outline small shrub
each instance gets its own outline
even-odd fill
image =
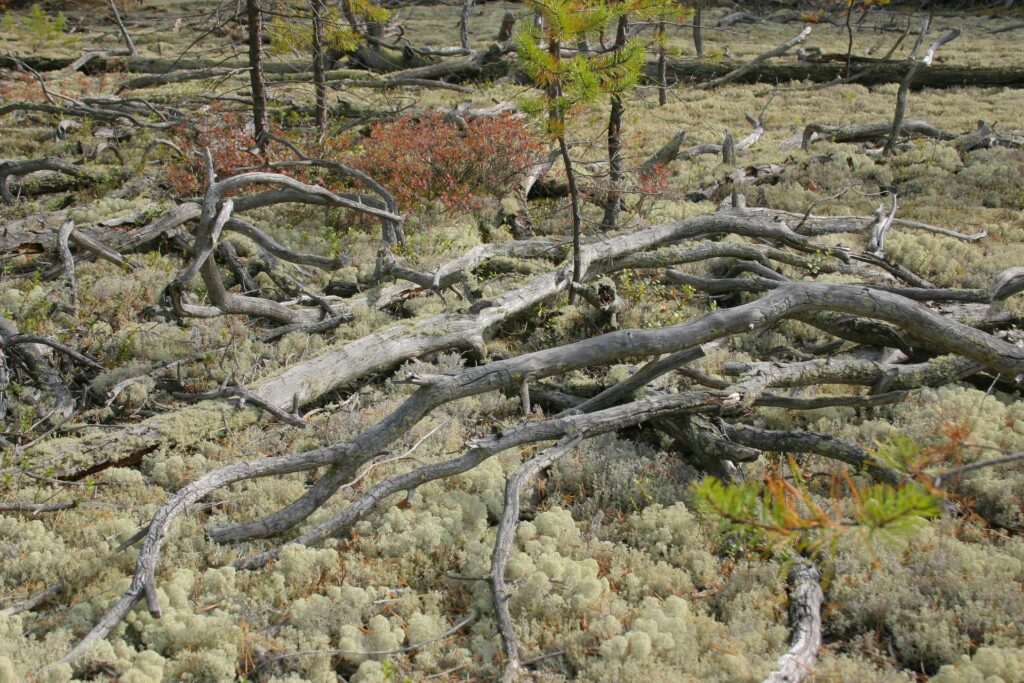
[[[218,178],[234,175],[240,168],[259,164],[262,160],[255,152],[251,129],[248,125],[248,114],[240,111],[223,110],[213,107],[191,128],[181,127],[177,130],[184,156],[180,161],[166,166],[165,178],[173,193],[179,196],[194,195],[204,187],[205,181],[204,161],[198,153],[208,147],[211,153]]]
[[[514,187],[533,162],[539,150],[539,142],[527,131],[523,122],[510,115],[469,119],[462,130],[440,113],[429,113],[376,124],[362,144],[360,153],[351,163],[373,176],[392,191],[403,210],[417,210],[436,202],[447,210],[462,211],[479,208],[481,196],[500,197]]]
[[[19,20],[15,20],[14,14],[6,14],[0,24],[0,31],[17,34],[20,41],[27,43],[34,51],[38,51],[45,47],[58,45],[66,46],[75,42],[77,37],[65,33],[67,19],[61,11],[54,16],[47,13],[38,3],[33,5],[30,11]]]

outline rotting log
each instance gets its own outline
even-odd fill
[[[985,67],[949,64],[936,64],[918,74],[911,85],[911,89],[963,87],[1024,87],[1024,67]],[[826,83],[842,77],[846,71],[845,62],[820,61],[763,62],[733,80],[734,83],[771,83],[795,81]],[[129,58],[128,57],[95,57],[81,70],[88,74],[116,71],[144,74],[163,74],[176,70],[223,69],[245,71],[249,66],[243,62],[226,63],[218,60]],[[487,57],[449,60],[426,66],[392,73],[391,78],[403,77],[432,79],[450,76],[457,78],[473,78],[492,73],[497,63],[496,57],[507,49],[496,49]],[[722,77],[742,67],[743,63],[732,61],[711,62],[695,60],[668,62],[667,75],[672,80],[685,83],[697,83]],[[900,83],[906,74],[906,63],[902,61],[875,63],[861,61],[855,58],[852,62],[852,68],[863,72],[856,83],[868,87],[889,83]],[[74,59],[26,56],[19,59],[40,72],[56,71],[67,67]],[[263,69],[269,74],[293,74],[309,71],[309,63],[266,62]],[[651,60],[644,68],[645,77],[653,83],[658,83],[658,60]],[[0,65],[16,66],[6,57],[0,56]],[[511,68],[511,63],[503,63],[505,70]]]
[[[562,292],[569,282],[563,271],[554,271],[538,276],[497,300],[466,312],[448,312],[417,321],[402,321],[360,339],[330,347],[319,356],[252,385],[251,390],[263,400],[285,411],[311,402],[332,391],[416,357],[457,348],[485,355],[485,339],[506,320]],[[808,254],[845,257],[841,250],[825,249],[765,215],[750,216],[721,212],[652,227],[646,230],[583,245],[584,279],[626,267],[661,267],[713,255],[757,256],[811,266],[797,254],[789,254],[781,249],[716,243],[680,253],[667,252],[651,261],[644,252],[684,240],[729,233],[778,240]],[[50,455],[37,459],[42,467],[54,466],[63,471],[60,458],[53,457],[54,450],[66,453],[66,475],[72,477],[96,467],[108,466],[174,439],[167,435],[182,430],[197,408],[187,407],[168,415],[151,418],[133,426],[86,437],[60,439],[39,446]],[[513,243],[507,247],[476,250],[424,277],[419,284],[434,287],[450,282],[462,270],[470,269],[496,253],[531,258],[557,256],[558,245],[545,239]],[[199,205],[188,203],[188,213],[176,216],[174,222],[199,215]],[[218,421],[211,429],[218,429],[223,425]],[[826,259],[821,267],[826,267],[832,262]],[[898,345],[895,340],[888,340],[888,345]],[[188,437],[202,440],[202,434]],[[852,331],[830,329],[848,334]]]

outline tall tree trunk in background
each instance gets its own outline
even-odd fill
[[[470,10],[473,5],[473,0],[464,0],[461,14],[460,27],[460,44],[463,49],[469,49],[469,28],[468,26]]]
[[[253,104],[254,128],[254,136],[261,155],[265,155],[267,142],[266,135],[269,130],[267,112],[266,93],[263,69],[262,38],[263,40],[262,11],[260,0],[248,0],[246,5],[248,24],[248,41],[251,85]]]
[[[566,176],[570,194],[573,249],[573,268],[572,283],[580,282],[582,273],[581,258],[581,233],[582,229],[581,202],[568,146],[565,137],[565,113],[559,108],[558,101],[563,93],[558,79],[554,79],[548,87],[548,98],[550,103],[549,116],[549,128],[555,133],[565,168]],[[558,39],[552,39],[548,46],[548,52],[556,67],[553,71],[558,72],[558,65],[561,60],[561,45]],[[573,303],[576,299],[574,288],[570,286],[568,290],[569,303]]]
[[[702,2],[698,1],[695,5],[695,10],[693,20],[693,39],[696,55],[701,60],[704,55],[704,46],[702,34]]]
[[[621,151],[621,128],[624,105],[621,93],[612,93],[611,98],[611,110],[609,116],[608,131],[607,135],[610,172],[609,177],[610,187],[605,203],[602,230],[613,230],[617,227],[618,217],[621,207],[621,200],[620,186],[623,176],[623,167]],[[628,17],[624,15],[619,18],[613,50],[619,50],[626,44],[628,25]]]
[[[316,124],[318,133],[318,138],[322,141],[326,133],[327,125],[327,98],[324,65],[323,39],[324,29],[324,20],[326,9],[324,0],[312,0],[313,26],[313,72],[316,102],[315,107]]]
[[[846,56],[846,69],[844,78],[849,79],[851,74],[853,41],[853,30],[851,24],[851,20],[854,3],[854,0],[847,0],[847,9],[844,26],[847,33],[848,42]]]
[[[656,39],[658,43],[658,53],[657,76],[659,101],[659,105],[663,106],[667,104],[667,38],[665,22],[659,20],[656,31]]]
[[[581,208],[581,201],[573,167],[567,144],[563,135],[557,137],[565,169],[570,194],[573,232],[573,273],[572,282],[578,284],[581,280],[582,271],[581,252],[581,231],[582,227]],[[573,303],[577,297],[573,287],[569,287],[569,302]]]

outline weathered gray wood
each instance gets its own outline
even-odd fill
[[[799,683],[813,670],[822,642],[821,607],[824,598],[820,583],[821,577],[818,569],[806,563],[796,563],[790,573],[790,618],[792,633],[790,650],[778,659],[778,667],[765,679],[765,683]]]
[[[935,41],[929,48],[925,55],[911,66],[901,84],[897,94],[894,116],[889,137],[883,150],[883,154],[887,155],[893,153],[899,137],[906,108],[907,98],[910,87],[920,70],[931,66],[936,52],[943,45],[955,39],[961,35],[961,28],[955,28]]]
[[[699,83],[696,87],[700,89],[712,89],[742,79],[749,74],[755,71],[759,65],[770,59],[783,55],[795,46],[805,40],[811,32],[811,26],[808,25],[795,37],[778,46],[759,55],[750,61],[720,77]]]
[[[10,190],[9,181],[11,176],[22,176],[41,171],[52,171],[69,175],[75,178],[80,178],[86,175],[82,170],[60,159],[54,158],[46,158],[42,159],[13,161],[11,160],[0,162],[0,197],[7,203],[12,205],[15,201],[15,197]]]
[[[171,522],[190,505],[221,486],[246,479],[333,466],[303,497],[276,514],[250,524],[270,530],[289,528],[301,522],[335,492],[353,470],[411,428],[437,406],[460,397],[474,395],[514,384],[524,373],[539,377],[609,362],[669,352],[770,325],[782,319],[810,311],[836,311],[886,321],[902,327],[907,335],[926,341],[931,346],[969,358],[997,372],[1015,376],[1024,371],[1024,351],[1011,344],[941,316],[920,305],[897,296],[855,286],[814,283],[789,283],[756,301],[731,309],[715,311],[688,323],[661,329],[620,331],[470,369],[451,376],[411,378],[424,386],[383,421],[350,442],[305,452],[240,463],[216,470],[187,485],[155,514],[139,554],[135,576],[129,589],[84,639],[69,652],[64,661],[76,659],[92,641],[105,636],[138,600],[146,596],[151,612],[160,614],[155,599],[155,570],[163,540]],[[725,398],[738,403],[742,396]]]

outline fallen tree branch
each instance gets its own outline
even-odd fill
[[[508,604],[507,586],[505,580],[505,572],[511,551],[518,522],[520,509],[519,500],[520,493],[540,471],[550,466],[575,448],[580,439],[576,436],[563,438],[556,444],[522,465],[507,479],[504,494],[504,507],[498,528],[491,559],[490,581],[492,590],[492,598],[506,659],[501,680],[505,683],[514,681],[521,667],[514,627]]]
[[[275,533],[295,526],[319,508],[344,482],[358,466],[391,443],[438,406],[461,397],[470,396],[512,385],[525,373],[540,377],[624,359],[670,352],[771,325],[780,320],[811,311],[839,312],[888,322],[900,326],[907,335],[943,352],[960,354],[1004,375],[1016,377],[1024,372],[1024,350],[978,330],[940,316],[929,309],[892,294],[852,286],[811,283],[789,283],[758,300],[739,307],[712,312],[696,320],[669,328],[613,332],[586,340],[472,368],[451,376],[412,376],[412,382],[423,385],[396,410],[372,428],[345,444],[230,465],[206,474],[178,491],[154,516],[139,553],[135,573],[129,589],[62,661],[74,661],[93,641],[106,636],[136,602],[144,597],[152,614],[161,614],[155,591],[155,571],[163,541],[172,521],[191,504],[217,489],[241,480],[310,470],[330,464],[327,473],[303,496],[276,514],[244,525],[252,529]],[[515,431],[517,441],[532,430],[545,429],[553,422],[526,423]],[[721,397],[721,406],[740,402],[739,393]],[[709,397],[705,395],[698,405],[708,405]],[[541,438],[560,438],[563,434],[549,434]],[[678,395],[670,395],[664,400],[679,401]],[[612,417],[617,408],[601,412]],[[595,420],[594,413],[578,417]]]
[[[790,649],[777,662],[777,668],[765,679],[765,683],[799,683],[813,670],[822,642],[821,615],[821,605],[824,599],[820,584],[820,573],[817,568],[805,563],[796,563],[790,573],[790,619],[792,632]]]
[[[0,610],[0,614],[7,616],[12,616],[23,612],[32,610],[44,604],[56,596],[61,594],[64,590],[65,585],[63,580],[59,580],[25,599],[10,605]]]
[[[716,88],[739,79],[752,72],[762,63],[772,58],[783,55],[795,46],[803,42],[811,32],[811,26],[808,25],[795,37],[772,49],[759,55],[750,61],[731,72],[712,80],[699,83],[695,88],[704,90]]]
[[[879,123],[875,124],[860,124],[840,126],[834,126],[812,123],[805,127],[801,143],[803,150],[808,151],[811,144],[819,140],[826,140],[838,143],[873,142],[879,142],[891,134],[892,124]],[[920,120],[909,120],[905,121],[901,119],[899,123],[899,133],[906,135],[924,137],[942,140],[954,140],[957,136],[937,128],[926,121]]]
[[[7,204],[13,204],[16,200],[10,190],[9,183],[10,176],[21,176],[40,171],[52,171],[80,178],[85,175],[82,170],[68,163],[56,158],[45,158],[43,159],[16,161],[6,161],[0,162],[0,196]]]
[[[920,60],[915,62],[910,68],[901,84],[897,94],[895,112],[889,137],[882,151],[884,156],[890,155],[894,152],[897,141],[902,129],[902,124],[905,113],[907,97],[911,84],[920,70],[931,66],[936,52],[939,48],[955,39],[961,35],[961,28],[955,28],[935,41]]]
[[[1018,452],[994,458],[982,460],[950,469],[937,474],[931,475],[933,485],[937,487],[942,486],[954,479],[970,472],[986,468],[1020,461],[1024,459],[1024,452]]]

